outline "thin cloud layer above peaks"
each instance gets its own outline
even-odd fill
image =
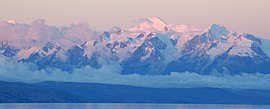
[[[62,45],[67,48],[91,39],[97,35],[97,32],[91,29],[90,28],[88,24],[86,23],[73,24],[68,27],[63,27],[59,28],[52,26],[50,26],[46,24],[44,19],[38,19],[29,24],[22,24],[13,22],[13,23],[8,22],[4,21],[0,21],[0,37],[2,40],[10,42],[13,46],[18,47],[26,47],[34,46],[29,44],[35,44],[36,46],[40,45],[45,45],[47,42],[54,41]]]

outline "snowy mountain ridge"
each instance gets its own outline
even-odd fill
[[[198,28],[194,26],[184,24],[178,25],[168,24],[158,17],[144,19],[138,24],[129,28],[120,28],[116,27],[109,31],[100,32],[90,29],[88,23],[74,24],[69,27],[58,28],[46,25],[44,20],[39,19],[35,21],[30,25],[0,21],[0,54],[7,59],[20,62],[37,64],[39,69],[52,68],[59,69],[70,72],[77,68],[81,68],[86,66],[90,66],[97,69],[102,68],[103,65],[108,64],[113,61],[122,66],[122,74],[160,75],[166,75],[172,72],[183,72],[188,71],[203,74],[209,74],[215,72],[235,74],[241,74],[241,72],[254,73],[270,73],[270,51],[270,40],[257,37],[253,35],[234,31],[228,27],[223,25],[215,24],[204,30]]]

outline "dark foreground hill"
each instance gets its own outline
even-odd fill
[[[231,89],[209,88],[152,88],[118,85],[99,84],[91,83],[78,83],[56,82],[45,82],[33,84],[18,83],[12,82],[0,82],[0,102],[5,103],[66,103],[174,103],[197,104],[264,104],[262,105],[270,104],[270,90],[265,90]]]

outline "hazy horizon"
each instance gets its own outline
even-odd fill
[[[115,0],[111,1],[101,0],[56,0],[58,1],[50,0],[43,1],[31,0],[25,0],[21,1],[13,0],[0,0],[0,20],[8,20],[13,19],[21,23],[30,23],[34,20],[40,18],[45,19],[47,24],[57,26],[67,26],[73,23],[87,22],[92,28],[99,30],[109,30],[112,26],[128,27],[134,24],[135,21],[142,18],[159,17],[169,24],[190,24],[201,28],[205,28],[212,24],[222,24],[227,25],[233,29],[241,32],[248,33],[264,37],[270,38],[270,14],[268,14],[270,9],[270,0],[205,0],[201,1],[193,0],[161,0],[157,1],[153,0],[138,0],[134,1],[122,0]]]

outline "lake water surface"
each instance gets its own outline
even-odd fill
[[[34,104],[30,103],[14,103],[16,104],[10,103],[12,104],[0,104],[0,109],[270,109],[270,104],[269,106],[265,105],[209,105],[201,104],[203,105],[183,104],[132,104],[112,103],[70,103],[38,103]]]

